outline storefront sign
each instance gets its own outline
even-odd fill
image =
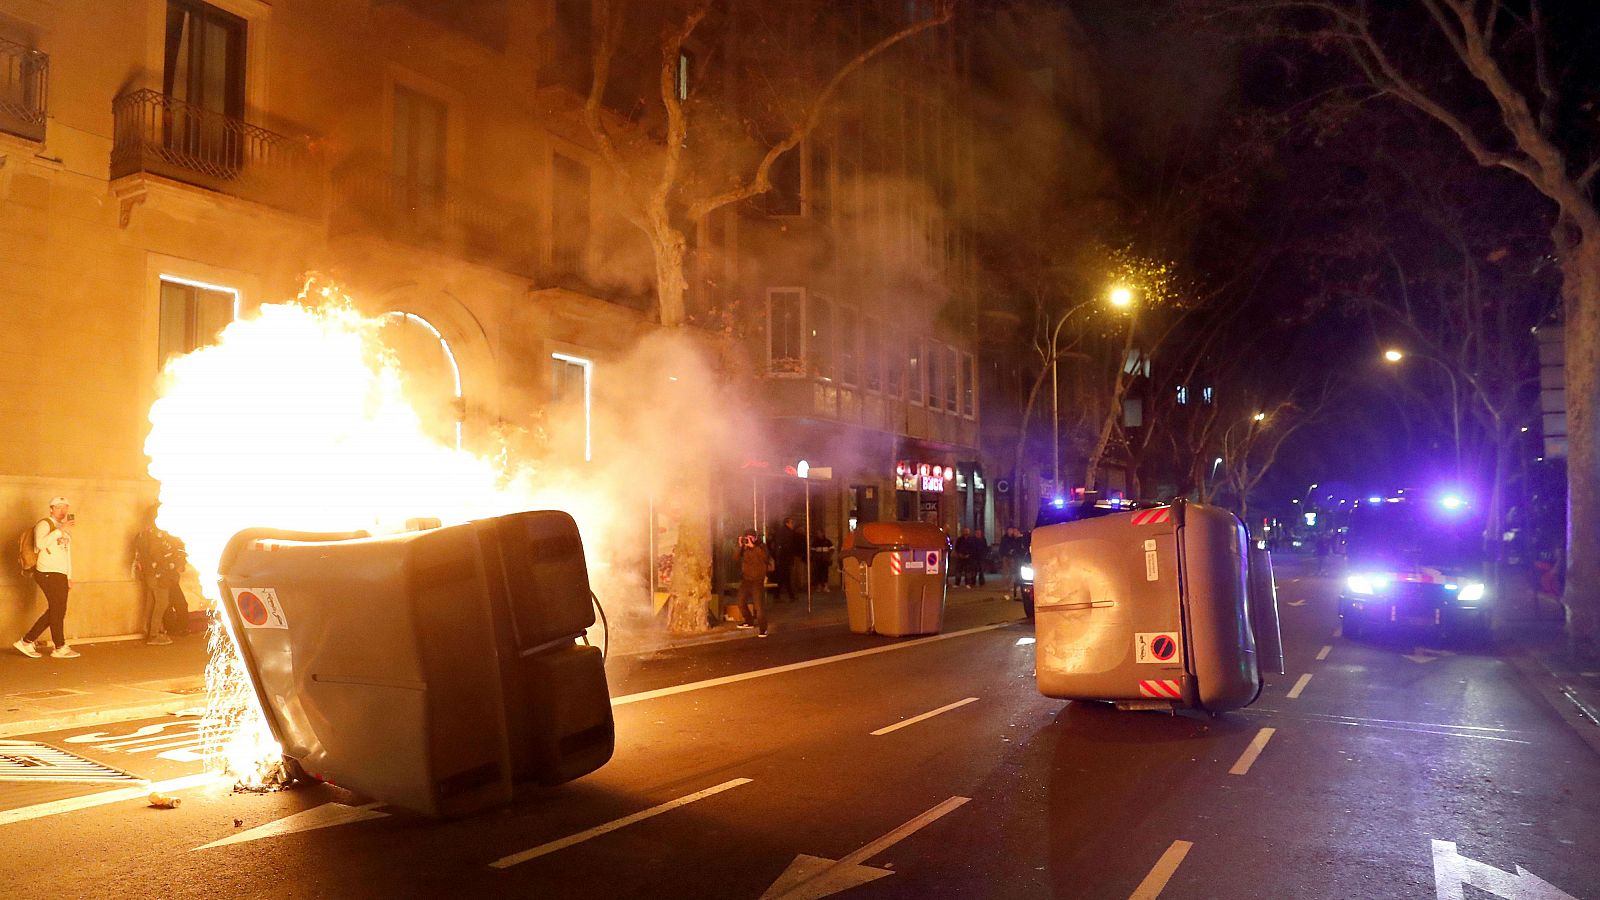
[[[926,493],[944,493],[946,482],[954,481],[955,473],[952,467],[902,460],[896,465],[896,486],[898,490],[919,491]]]

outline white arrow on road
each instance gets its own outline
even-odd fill
[[[389,815],[374,809],[380,803],[371,803],[354,807],[339,803],[327,803],[322,805],[218,840],[193,849],[200,850],[294,833],[325,828]]]
[[[798,855],[794,861],[762,896],[762,900],[816,900],[892,874],[891,870],[861,865],[865,860],[870,859],[922,828],[968,802],[970,798],[954,796],[886,834],[837,861],[803,854]]]
[[[1463,885],[1470,885],[1506,900],[1577,900],[1518,865],[1515,875],[1459,854],[1455,842],[1432,840],[1432,850],[1437,900],[1464,900]]]
[[[1304,598],[1299,600],[1295,600],[1285,601],[1285,605],[1293,607],[1299,607],[1305,605],[1308,601]]]

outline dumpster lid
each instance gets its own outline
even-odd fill
[[[930,523],[914,522],[869,522],[846,535],[845,550],[897,547],[907,547],[917,549],[945,549],[950,542],[943,529]]]

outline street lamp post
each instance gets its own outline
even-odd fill
[[[1424,354],[1414,354],[1419,358],[1434,363],[1446,374],[1451,386],[1451,406],[1455,464],[1455,476],[1458,483],[1462,477],[1461,416],[1458,381],[1451,367],[1440,359]],[[1391,364],[1397,364],[1406,358],[1407,354],[1397,348],[1389,348],[1383,354],[1384,360]]]

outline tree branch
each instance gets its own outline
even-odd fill
[[[816,128],[825,109],[848,77],[876,57],[898,44],[922,32],[947,23],[953,18],[955,0],[938,0],[938,8],[933,16],[914,23],[886,37],[854,57],[836,72],[810,104],[801,119],[784,138],[770,148],[760,161],[752,178],[743,184],[690,204],[687,214],[690,223],[696,223],[718,208],[743,201],[771,190],[770,171],[778,159],[797,146]]]

